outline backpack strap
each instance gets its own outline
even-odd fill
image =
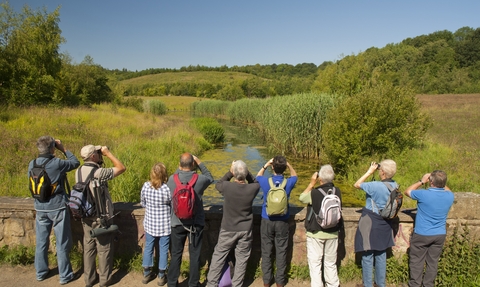
[[[96,165],[85,163],[87,164],[82,165],[78,170],[78,172],[77,176],[80,182],[84,182],[86,183],[91,180],[95,172],[99,167]],[[83,180],[82,172],[82,168],[85,166],[92,167],[92,168],[89,174],[85,180]]]
[[[375,210],[373,208],[377,209],[377,214],[380,214],[380,210],[373,199],[374,198],[370,198],[372,203],[372,211],[375,212]],[[391,186],[392,185],[387,182],[382,181],[388,189],[389,190],[389,194],[390,196],[391,192],[395,189]]]
[[[198,179],[198,175],[197,173],[193,173],[192,177],[188,183],[188,185],[193,187],[193,186],[197,180]]]
[[[318,187],[317,190],[321,192],[324,196],[324,197],[328,195],[327,194],[322,188]]]
[[[188,183],[186,185],[193,186],[198,178],[198,174],[197,173],[193,173],[192,177]],[[174,181],[177,186],[182,184],[179,178],[179,174],[177,173],[173,175]]]
[[[287,183],[287,179],[285,177],[282,182],[279,186],[280,187],[283,189],[285,189]],[[270,188],[276,187],[276,186],[273,182],[273,180],[271,176],[269,179],[268,177],[268,181]]]
[[[383,182],[386,186],[390,192],[390,193],[395,189],[391,184],[387,182]]]
[[[38,158],[34,160],[34,167],[40,167],[45,168],[48,163],[54,158],[52,157],[48,158],[43,164],[39,165],[38,165],[36,161]]]

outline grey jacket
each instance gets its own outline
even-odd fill
[[[205,215],[203,207],[203,195],[205,190],[208,186],[214,182],[214,180],[210,172],[203,163],[200,163],[199,168],[201,172],[198,176],[198,178],[194,186],[194,189],[197,196],[196,197],[195,205],[196,211],[194,218],[189,220],[184,220],[180,221],[177,216],[173,212],[173,208],[172,211],[171,226],[174,227],[180,225],[196,225],[205,226]],[[183,171],[178,168],[175,174],[179,173],[179,178],[182,183],[188,182],[191,178],[195,171]],[[176,185],[172,174],[168,180],[167,185],[173,195]]]

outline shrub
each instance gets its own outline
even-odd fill
[[[439,261],[438,270],[438,274],[436,278],[435,286],[480,286],[480,243],[474,241],[474,239],[470,233],[469,228],[465,226],[462,233],[457,226],[455,228],[453,234],[449,236],[446,242],[441,256]]]
[[[142,99],[141,98],[133,97],[127,97],[123,99],[120,104],[125,107],[130,107],[140,112],[143,112],[144,110],[144,104]]]
[[[219,122],[212,118],[194,118],[191,122],[200,132],[207,141],[212,144],[218,144],[223,142],[225,137],[223,128]]]
[[[357,94],[345,98],[337,103],[334,109],[330,110],[322,130],[322,138],[323,150],[328,159],[340,173],[344,173],[350,165],[355,165],[361,158],[379,155],[390,157],[404,150],[417,146],[423,137],[429,125],[428,118],[420,112],[420,107],[415,97],[410,90],[395,87],[388,83],[381,83],[375,86],[366,88]]]
[[[9,247],[8,245],[5,245],[0,248],[0,263],[7,263],[11,265],[28,265],[34,263],[35,251],[35,247],[33,246],[28,247],[21,245],[13,247]]]

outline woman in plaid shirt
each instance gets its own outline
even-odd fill
[[[141,204],[145,209],[144,223],[145,237],[145,242],[143,258],[144,276],[142,283],[146,284],[155,278],[156,274],[152,269],[154,262],[154,246],[159,242],[160,249],[159,253],[158,280],[158,285],[162,286],[166,284],[166,277],[165,272],[167,268],[169,247],[171,230],[171,194],[170,190],[166,184],[168,177],[165,165],[161,163],[157,163],[152,168],[150,175],[150,181],[145,182],[141,191]]]

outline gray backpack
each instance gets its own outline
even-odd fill
[[[385,206],[383,209],[379,210],[376,204],[372,198],[372,202],[375,207],[379,212],[380,215],[385,219],[392,219],[396,217],[403,203],[403,194],[399,191],[399,187],[398,186],[394,188],[392,185],[386,182],[383,182],[386,186],[389,189],[390,193],[389,197]]]

